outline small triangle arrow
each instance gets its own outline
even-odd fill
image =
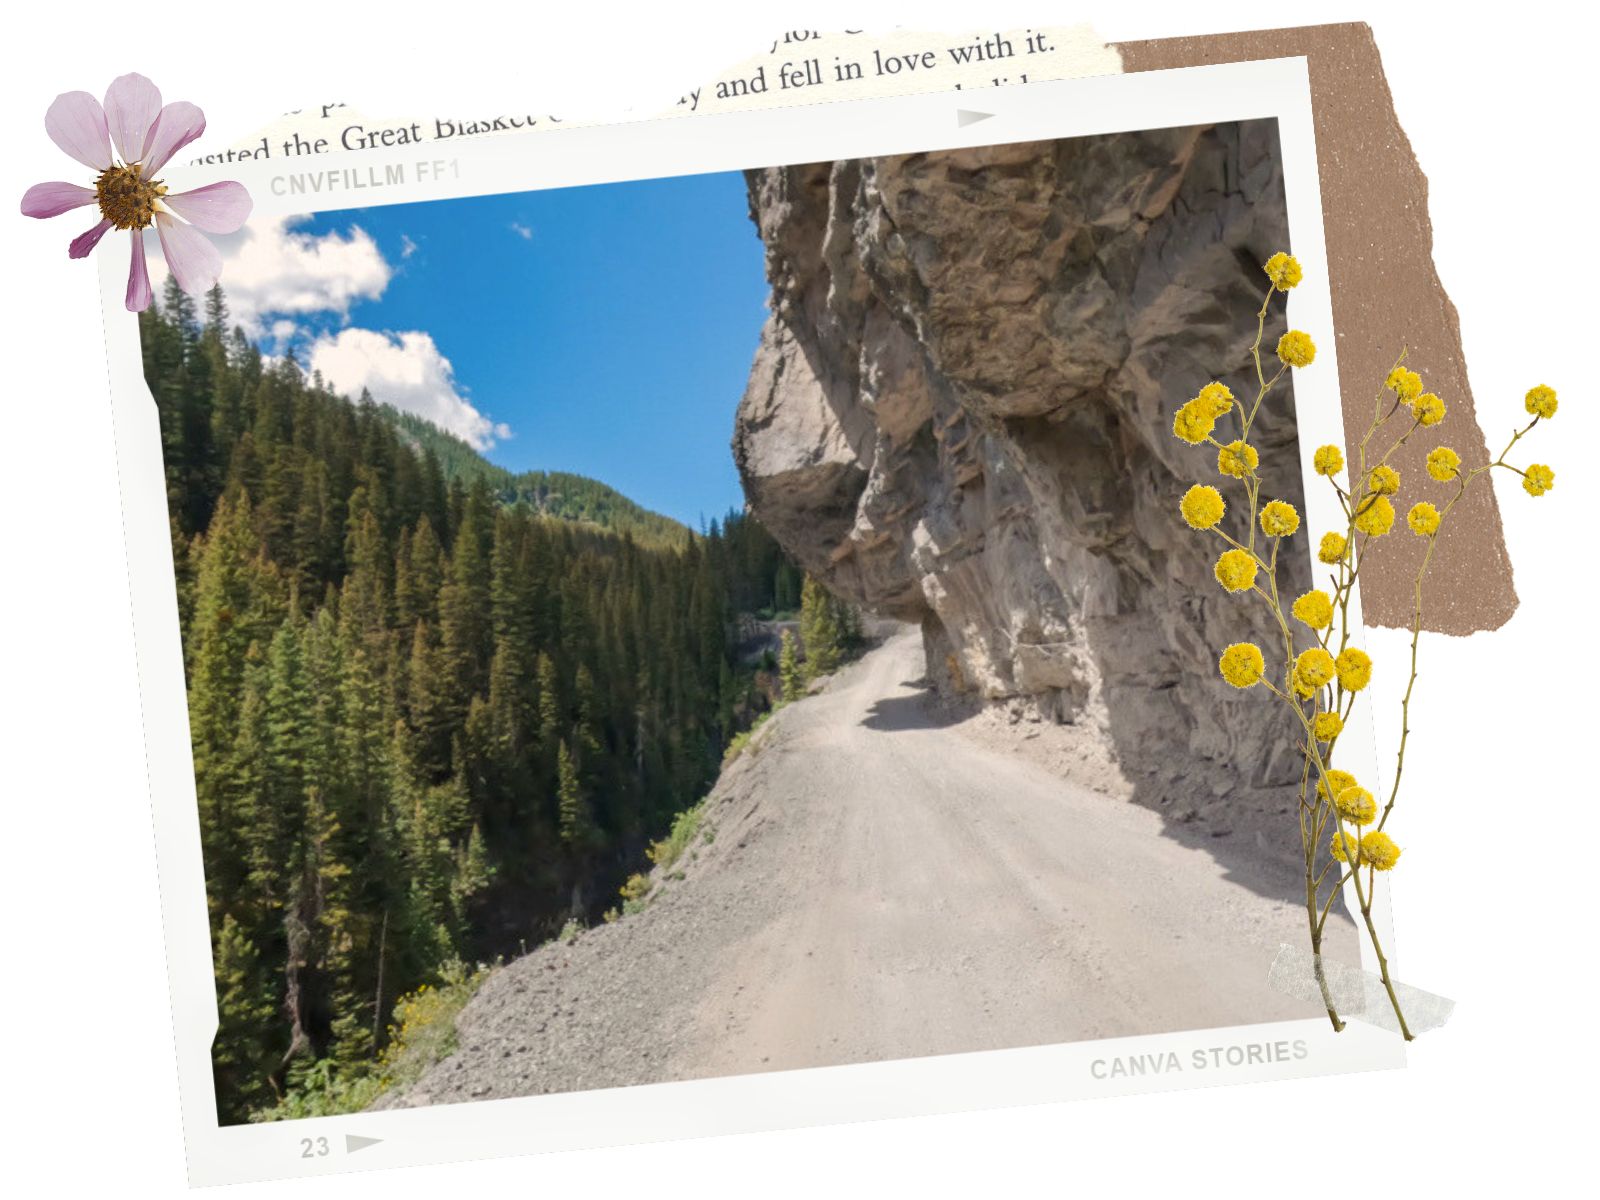
[[[995,115],[991,113],[963,110],[957,110],[958,127],[965,127],[989,119]]]
[[[383,1139],[346,1134],[345,1139],[347,1153],[354,1153],[366,1148],[380,1143]]]

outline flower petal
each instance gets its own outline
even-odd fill
[[[60,181],[37,184],[27,190],[21,202],[21,215],[37,218],[48,218],[94,202],[97,194],[91,189]]]
[[[156,226],[168,267],[182,289],[191,294],[202,293],[218,281],[222,267],[221,253],[197,227],[180,223],[167,214],[157,212]]]
[[[94,248],[102,237],[112,226],[111,220],[102,219],[99,223],[73,240],[69,246],[69,258],[78,259],[86,257]]]
[[[153,82],[139,73],[121,75],[111,83],[105,95],[104,109],[112,140],[123,161],[127,163],[139,162],[144,158],[148,135],[162,109],[161,93]]]
[[[188,101],[176,101],[164,107],[149,132],[144,149],[143,161],[143,174],[146,179],[152,178],[171,158],[177,151],[197,138],[205,131],[205,120],[202,110]]]
[[[146,259],[143,234],[141,230],[131,230],[132,246],[132,256],[125,305],[129,312],[141,312],[149,307],[153,298]]]
[[[251,198],[242,184],[234,181],[222,181],[181,193],[163,196],[160,202],[173,212],[194,226],[213,234],[227,234],[237,231],[249,216],[252,206]]]
[[[60,94],[46,111],[45,122],[47,134],[62,151],[86,166],[99,171],[113,165],[106,118],[99,101],[87,92],[74,91]]]

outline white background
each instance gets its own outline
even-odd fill
[[[1090,21],[1110,40],[1360,18],[1373,24],[1402,122],[1429,177],[1439,271],[1459,310],[1478,408],[1497,450],[1534,381],[1557,387],[1563,408],[1529,452],[1557,470],[1557,490],[1537,501],[1496,480],[1523,605],[1502,631],[1426,643],[1399,835],[1409,851],[1394,879],[1401,978],[1460,1001],[1452,1024],[1415,1044],[1407,1071],[241,1187],[234,1194],[372,1197],[639,1191],[658,1195],[1005,1194],[1040,1188],[1117,1195],[1253,1195],[1351,1184],[1388,1193],[1467,1186],[1564,1193],[1584,1177],[1595,1050],[1591,991],[1593,651],[1594,446],[1592,165],[1593,29],[1576,27],[1570,6],[1521,3],[1494,23],[1440,19],[1424,5],[1280,4],[989,4],[982,5],[984,30]],[[0,736],[4,739],[0,1029],[5,1030],[5,1145],[0,1184],[23,1195],[179,1195],[185,1182],[99,308],[92,268],[62,253],[76,225],[25,221],[12,207],[0,220],[5,255],[4,432],[1,436]],[[348,13],[296,0],[261,9],[44,6],[7,28],[1,81],[8,124],[0,197],[64,173],[41,119],[52,96],[136,69],[206,107],[212,147],[281,111],[333,97],[388,111],[425,111],[432,95],[484,113],[515,105],[570,113],[628,101],[649,112],[770,40],[774,26],[974,29],[959,2],[816,4],[766,16],[748,3],[669,8],[590,4],[533,20],[481,14],[469,3]],[[1399,658],[1403,640],[1380,630],[1370,640],[1379,663]]]

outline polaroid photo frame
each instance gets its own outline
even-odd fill
[[[100,263],[121,491],[190,1181],[211,1184],[1096,1097],[1402,1066],[1400,1038],[1356,1021],[1339,1034],[1309,1005],[1306,1019],[651,1084],[248,1124],[219,1124],[211,1057],[219,1017],[158,413],[143,373],[138,323],[123,309],[126,264],[121,254],[102,253]],[[1344,443],[1307,61],[1294,58],[709,116],[689,121],[660,120],[285,162],[239,162],[226,170],[249,188],[259,218],[838,160],[1262,119],[1276,120],[1292,249],[1305,266],[1305,282],[1287,298],[1293,326],[1311,331],[1319,343],[1318,369],[1296,375],[1294,387],[1308,530],[1343,527],[1336,499],[1316,483],[1310,453],[1319,443]],[[1369,778],[1380,778],[1367,696],[1361,695],[1340,745],[1341,760]],[[217,172],[181,168],[167,181],[175,190],[209,181]],[[1391,926],[1386,889],[1379,887],[1376,919],[1387,940]],[[1370,946],[1361,943],[1362,965],[1374,969]]]

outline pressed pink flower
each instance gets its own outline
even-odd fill
[[[64,182],[41,182],[28,190],[21,201],[21,214],[42,219],[95,203],[102,219],[68,244],[69,258],[84,258],[111,228],[130,233],[133,248],[125,306],[132,312],[142,311],[153,301],[142,232],[154,224],[171,275],[186,292],[200,292],[212,286],[221,274],[221,255],[204,233],[223,234],[236,231],[250,215],[251,201],[246,189],[236,181],[218,182],[171,196],[156,175],[178,151],[201,135],[206,125],[201,109],[183,100],[163,105],[158,88],[141,74],[126,74],[110,83],[103,104],[85,91],[66,92],[59,96],[45,113],[47,135],[68,155],[98,173],[91,188]]]

